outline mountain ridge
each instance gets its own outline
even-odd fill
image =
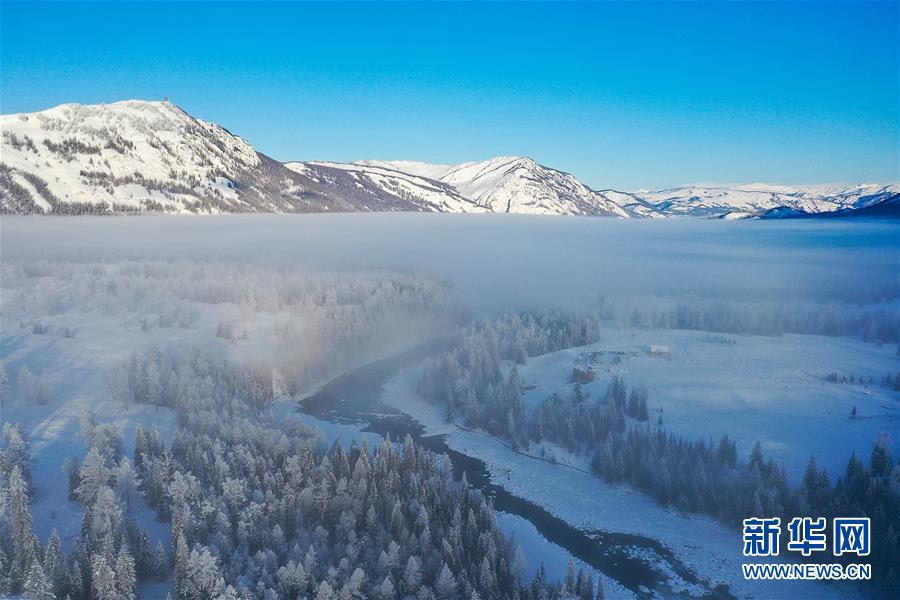
[[[499,212],[525,214],[600,216],[631,218],[703,217],[708,218],[770,218],[774,215],[844,214],[898,198],[900,186],[871,184],[788,186],[757,183],[733,185],[688,185],[653,191],[594,190],[567,172],[546,166],[526,156],[504,156],[453,165],[409,161],[362,160],[353,162],[315,161],[280,162],[258,151],[249,142],[219,125],[199,119],[168,101],[129,100],[101,105],[64,104],[44,111],[0,116],[2,139],[0,159],[0,212],[38,214],[160,212],[177,213],[407,211],[466,213]],[[875,208],[869,214],[885,214]]]

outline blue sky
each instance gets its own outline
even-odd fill
[[[195,116],[220,123],[277,160],[411,159],[449,163],[513,154],[531,156],[543,164],[571,172],[595,188],[656,188],[699,182],[820,183],[898,180],[900,134],[900,11],[898,2],[862,3],[554,3],[250,3],[3,3],[0,7],[0,108],[4,114],[44,109],[65,102],[96,103],[132,98],[159,99],[166,96]]]

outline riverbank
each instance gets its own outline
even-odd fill
[[[665,574],[666,585],[673,593],[694,596],[703,596],[726,587],[735,597],[772,598],[790,597],[807,598],[846,598],[854,596],[835,586],[809,582],[772,582],[743,580],[740,568],[742,543],[739,533],[707,517],[684,514],[662,507],[648,497],[625,486],[610,485],[586,471],[583,459],[569,455],[559,464],[518,452],[489,435],[462,429],[446,421],[442,408],[420,399],[416,391],[421,367],[411,366],[401,370],[384,385],[383,402],[409,415],[424,427],[425,435],[441,435],[452,450],[483,461],[488,469],[492,483],[544,509],[580,530],[597,534],[601,532],[643,536],[661,542],[662,550],[635,546],[622,548],[627,555],[647,561],[658,571]]]

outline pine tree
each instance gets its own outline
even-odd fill
[[[435,592],[440,600],[451,600],[457,598],[457,583],[453,574],[445,562],[442,567],[435,584]]]
[[[119,600],[133,600],[136,581],[134,560],[128,552],[125,543],[120,547],[115,566],[115,584]]]
[[[2,434],[2,440],[0,440],[0,473],[9,475],[14,467],[18,466],[22,477],[26,483],[30,485],[31,478],[30,467],[30,453],[28,440],[22,432],[20,424],[3,423]]]
[[[11,593],[10,587],[9,574],[10,565],[7,556],[0,546],[0,596]]]
[[[414,556],[410,556],[407,562],[404,572],[404,586],[407,594],[415,594],[418,590],[421,584],[421,580],[422,576],[420,570],[420,563]]]
[[[54,592],[58,593],[62,588],[65,572],[64,558],[62,554],[60,536],[54,527],[50,537],[44,561],[44,570],[53,587]]]
[[[531,595],[535,598],[542,598],[541,594],[546,586],[547,580],[547,571],[542,562],[537,571],[534,575],[534,579],[531,580]]]
[[[7,499],[9,513],[11,517],[12,529],[13,552],[10,569],[10,588],[14,591],[18,591],[29,568],[33,551],[32,519],[29,505],[27,485],[18,465],[13,468],[8,480],[9,488]]]
[[[77,559],[72,561],[66,573],[65,588],[68,590],[70,594],[74,594],[76,598],[82,598],[87,590],[83,589],[85,588],[82,572],[81,563]]]
[[[564,590],[567,595],[574,595],[575,591],[575,572],[573,560],[569,559],[567,567],[567,572],[564,581]]]
[[[336,597],[334,591],[327,580],[321,582],[318,587],[316,595],[315,600],[335,600]]]
[[[391,579],[390,573],[385,577],[379,589],[382,600],[394,600],[395,596],[395,588]]]
[[[890,473],[893,467],[893,463],[890,448],[883,438],[874,445],[870,460],[871,469],[874,476],[879,477],[887,477]]]
[[[638,409],[638,413],[637,417],[641,422],[649,420],[649,411],[646,397],[642,396],[639,403]]]
[[[38,560],[32,560],[24,584],[24,595],[27,600],[55,600],[56,597],[52,585],[43,568]]]
[[[92,542],[104,541],[108,539],[113,540],[119,539],[123,530],[123,514],[116,495],[106,484],[100,486],[92,506],[85,513],[86,517],[90,516],[90,522],[87,527],[88,539]],[[113,560],[113,556],[109,556],[109,561]]]
[[[181,597],[187,594],[188,578],[188,563],[190,556],[185,538],[183,534],[179,533],[176,536],[174,558],[175,584],[177,594]]]
[[[215,559],[205,547],[198,550],[192,550],[188,558],[182,582],[182,588],[186,597],[200,600],[207,599],[211,600],[217,598],[224,589],[224,581],[221,576]]]
[[[109,472],[105,464],[104,458],[96,448],[92,447],[86,456],[79,472],[80,480],[79,486],[75,490],[79,500],[87,506],[93,504],[99,489],[107,484],[109,477]]]
[[[103,556],[95,553],[92,557],[91,572],[91,580],[92,596],[99,600],[116,600],[117,593],[115,579],[115,573]]]
[[[125,456],[119,464],[114,473],[116,484],[116,491],[119,497],[124,503],[126,508],[130,508],[135,497],[139,494],[138,489],[141,483],[135,472],[129,459]]]
[[[167,579],[170,570],[168,562],[166,559],[164,549],[161,542],[158,540],[154,556],[153,565],[153,571],[158,581],[163,581]]]
[[[138,425],[135,432],[134,453],[135,465],[140,472],[143,468],[143,463],[144,457],[148,452],[148,444],[145,432],[142,426]]]
[[[594,600],[594,592],[593,581],[589,573],[583,569],[579,569],[578,578],[576,589],[578,596],[581,600]]]

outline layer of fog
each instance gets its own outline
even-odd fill
[[[650,294],[680,297],[696,295],[748,300],[824,299],[857,302],[879,302],[900,297],[897,273],[900,230],[897,222],[797,221],[784,222],[662,221],[628,221],[594,218],[533,217],[501,215],[473,216],[421,214],[338,214],[332,215],[249,215],[213,217],[176,216],[154,217],[3,217],[1,232],[3,260],[76,260],[163,259],[230,260],[314,270],[385,270],[426,272],[453,281],[467,304],[476,310],[495,311],[515,308],[588,306],[602,294]]]

